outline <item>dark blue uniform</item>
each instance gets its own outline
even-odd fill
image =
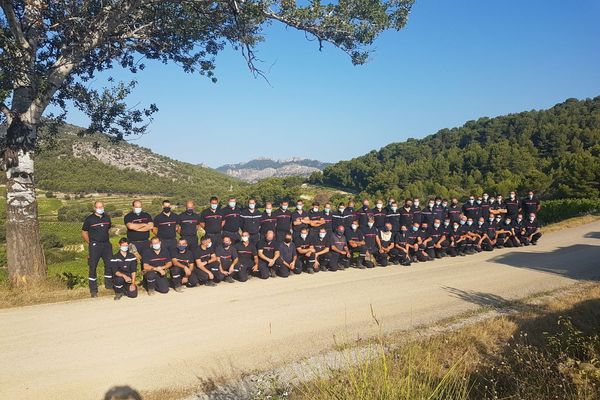
[[[99,260],[102,258],[104,265],[104,282],[105,288],[110,289],[113,287],[111,263],[112,253],[112,246],[109,240],[109,231],[112,225],[110,217],[105,214],[98,216],[94,213],[85,218],[82,228],[82,231],[88,232],[89,238],[89,253],[88,260],[89,278],[88,276],[90,292],[94,294],[98,292],[97,278],[96,271]]]

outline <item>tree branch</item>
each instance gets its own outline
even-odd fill
[[[23,50],[29,50],[30,46],[29,42],[27,41],[23,32],[19,21],[17,18],[13,8],[12,1],[6,0],[0,0],[0,5],[5,15],[8,22],[11,33],[16,37],[16,41]]]

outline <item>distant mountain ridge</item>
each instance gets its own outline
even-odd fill
[[[217,168],[216,170],[231,176],[247,182],[255,182],[261,179],[273,177],[308,176],[317,171],[321,171],[330,164],[316,160],[295,157],[289,159],[277,160],[269,158],[259,158],[242,163],[232,164],[227,164]]]

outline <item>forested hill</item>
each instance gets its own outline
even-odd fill
[[[299,158],[293,158],[285,160],[275,160],[267,158],[259,158],[248,162],[236,164],[228,164],[217,168],[217,170],[247,182],[255,182],[259,180],[272,177],[309,176],[314,172],[321,170],[329,164],[314,160]]]
[[[328,166],[322,173],[313,174],[311,181],[379,196],[392,195],[398,197],[438,195],[449,196],[483,192],[506,194],[513,188],[524,190],[535,188],[544,198],[561,197],[598,197],[600,190],[600,97],[583,100],[569,99],[547,110],[525,112],[492,118],[483,118],[465,123],[462,127],[442,130],[421,140],[409,139],[404,142],[394,143],[360,157]]]
[[[76,193],[86,193],[97,192],[110,193],[153,194],[171,196],[192,197],[201,200],[208,200],[209,196],[215,194],[222,196],[238,189],[242,182],[212,169],[175,160],[157,154],[148,149],[126,142],[113,143],[105,135],[97,134],[81,137],[76,134],[81,128],[71,125],[65,125],[60,129],[60,133],[52,140],[42,139],[35,158],[36,178],[36,187],[46,190]]]

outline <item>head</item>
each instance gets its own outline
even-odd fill
[[[428,205],[431,209],[432,208],[435,206],[435,200],[433,199],[429,199],[428,201]]]
[[[420,226],[420,224],[416,222],[414,224],[413,222],[412,229],[414,231],[418,231]]]
[[[396,211],[398,209],[398,205],[396,201],[393,201],[391,204],[390,208],[392,211]]]
[[[523,216],[520,212],[517,216],[517,220],[520,221],[524,220],[523,219]]]
[[[535,191],[531,190],[528,192],[528,196],[531,200],[533,198],[535,193],[533,192]]]
[[[100,201],[96,201],[94,204],[94,210],[95,214],[99,215],[103,215],[104,213],[104,204]]]
[[[128,239],[124,237],[120,239],[118,243],[119,243],[119,248],[121,252],[126,252],[129,250],[129,246]]]
[[[417,196],[417,198],[414,198],[413,203],[414,206],[419,206],[420,202],[420,200]]]
[[[212,245],[212,241],[208,236],[204,236],[201,241],[201,246],[205,249],[210,248]]]
[[[329,213],[331,210],[331,204],[329,203],[325,203],[324,207],[324,211],[327,213]]]
[[[392,224],[390,222],[386,222],[384,226],[384,231],[389,232],[392,230]]]
[[[355,207],[355,204],[353,200],[349,200],[351,201],[348,201],[347,206],[348,207],[352,209]]]
[[[352,220],[351,226],[352,230],[356,230],[358,229],[360,225],[359,226],[359,222],[358,220],[354,220],[353,222]]]
[[[171,204],[169,200],[163,200],[162,203],[162,209],[163,213],[168,214],[171,212]]]
[[[317,202],[313,202],[312,205],[312,211],[314,212],[318,212],[320,208],[320,204]]]
[[[304,206],[304,203],[302,199],[300,199],[296,201],[296,210],[302,210]]]
[[[288,244],[292,242],[292,234],[288,232],[287,231],[284,237],[284,242]]]
[[[445,218],[444,220],[444,224],[445,226],[449,226],[451,222],[452,221],[448,218]]]
[[[266,233],[265,238],[266,236],[267,241],[272,241],[274,238],[274,231],[272,230],[268,230]]]
[[[473,204],[475,200],[475,196],[471,194],[469,197],[469,203]]]
[[[178,251],[183,252],[187,249],[188,245],[188,243],[186,239],[179,239],[178,242],[177,247]]]
[[[458,205],[458,198],[454,197],[453,197],[451,201],[452,205]]]
[[[228,248],[230,247],[232,243],[232,238],[226,235],[225,235],[222,240],[223,246],[224,248]]]
[[[210,207],[212,210],[216,210],[217,209],[219,205],[219,201],[218,197],[214,196],[210,198]]]
[[[413,204],[411,199],[405,199],[405,207],[408,208],[412,207]]]
[[[489,194],[484,192],[482,196],[482,198],[485,202],[486,201],[489,199]]]
[[[185,204],[187,213],[188,212],[193,212],[194,210],[194,206],[195,206],[193,201],[191,200],[187,200]]]
[[[340,203],[338,206],[338,211],[340,212],[344,212],[346,207],[346,204],[344,203]]]
[[[485,224],[485,218],[483,217],[479,217],[478,219],[478,223],[479,225],[483,225],[484,222]]]
[[[368,207],[370,206],[370,202],[369,199],[363,199],[363,207]]]
[[[529,216],[529,220],[533,222],[536,218],[536,214],[534,213],[530,213]]]
[[[435,228],[439,228],[441,225],[441,220],[439,218],[435,218],[433,222],[433,224]]]
[[[321,239],[325,238],[327,234],[327,230],[324,228],[320,228],[319,231],[319,236]]]
[[[229,197],[228,202],[228,206],[232,208],[235,208],[237,203],[235,197]]]
[[[420,229],[421,227],[421,231],[422,230],[424,231],[428,229],[428,222],[422,222],[421,225]]]
[[[382,199],[378,199],[376,202],[376,207],[379,211],[380,210],[383,208],[383,201]]]
[[[243,231],[241,235],[241,241],[244,243],[248,243],[249,241],[250,236],[249,232],[245,231]]]
[[[269,215],[272,212],[273,206],[271,202],[267,202],[265,205],[265,210]]]
[[[467,221],[467,225],[469,226],[473,225],[474,220],[472,219],[474,218],[468,218]]]
[[[339,236],[344,235],[345,231],[345,227],[342,225],[341,225],[336,228],[336,234],[341,235]]]
[[[287,201],[282,201],[280,204],[280,208],[285,211],[286,210],[289,208],[289,202]]]
[[[140,214],[142,211],[142,204],[140,200],[134,200],[132,203],[132,211],[136,214]]]
[[[151,245],[152,249],[156,250],[160,250],[161,246],[161,242],[160,238],[157,237],[153,237],[151,240]]]
[[[306,228],[302,228],[300,233],[300,237],[303,239],[306,239],[308,236],[308,229]]]
[[[368,227],[371,228],[374,226],[374,218],[372,217],[371,216],[368,220]]]
[[[248,200],[248,207],[250,210],[254,210],[256,207],[256,200],[252,198]]]
[[[515,191],[511,191],[509,194],[509,195],[511,199],[515,199],[516,197],[516,193]]]

